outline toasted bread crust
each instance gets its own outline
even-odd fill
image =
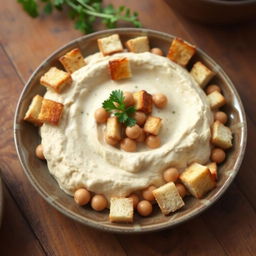
[[[70,51],[63,56],[59,58],[59,60],[62,64],[67,72],[71,74],[72,73],[84,66],[86,65],[86,63],[81,53],[80,49],[76,48]]]
[[[43,97],[39,95],[35,95],[33,98],[25,115],[24,120],[32,123],[36,126],[40,126],[44,123],[38,117],[40,112],[43,99]]]
[[[209,99],[210,106],[212,110],[215,110],[221,107],[226,104],[226,100],[224,96],[219,92],[217,91],[215,91],[207,95],[208,101]]]
[[[225,126],[225,125],[218,121],[216,121],[213,123],[212,130],[212,137],[211,141],[214,145],[219,147],[223,149],[227,149],[232,147],[232,133],[229,127]]]
[[[129,50],[130,51],[136,53],[148,52],[150,50],[148,37],[146,36],[141,36],[133,39],[128,40],[126,43],[126,45]]]
[[[39,115],[39,119],[43,122],[49,123],[54,125],[58,125],[60,119],[63,111],[64,105],[61,103],[56,102],[48,99],[43,99],[41,109]]]
[[[117,141],[121,140],[121,126],[116,116],[112,116],[114,117],[109,117],[107,121],[106,132],[107,137],[112,138],[110,139],[119,140]]]
[[[177,38],[173,40],[168,53],[167,57],[173,61],[181,65],[181,66],[185,66],[187,65],[189,61],[195,53],[196,51],[196,47],[187,43],[182,40],[178,38]]]
[[[142,91],[135,92],[133,95],[135,102],[135,107],[137,111],[141,111],[145,113],[151,113],[152,111],[152,106],[153,102],[152,99],[152,95],[148,93],[144,90],[140,90]]]
[[[129,60],[126,58],[119,58],[121,59],[110,60],[109,63],[108,68],[109,66],[109,70],[111,77],[112,80],[119,80],[129,78],[132,76],[131,71]]]
[[[100,52],[105,56],[120,52],[124,51],[123,50],[123,47],[118,34],[113,34],[113,35],[106,37],[98,39],[97,41]]]
[[[53,89],[55,92],[60,93],[65,86],[69,85],[72,81],[70,74],[62,70],[60,70],[55,67],[51,67],[40,79],[40,83],[44,86]]]
[[[158,135],[162,124],[162,119],[158,117],[150,116],[149,115],[145,123],[144,127],[144,131],[151,134],[156,135],[154,136]]]

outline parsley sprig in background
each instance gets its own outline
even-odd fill
[[[35,17],[39,16],[39,6],[43,8],[43,11],[47,14],[51,14],[54,9],[61,11],[67,6],[69,17],[74,20],[75,24],[75,28],[79,30],[83,33],[89,33],[93,32],[93,25],[97,18],[101,20],[105,24],[107,28],[113,28],[117,26],[117,21],[123,21],[128,22],[137,27],[141,27],[141,23],[138,19],[138,12],[133,12],[128,8],[124,6],[120,6],[116,8],[112,5],[103,6],[102,0],[16,0],[21,3],[24,9],[31,17]]]
[[[109,112],[114,113],[114,115],[118,117],[118,121],[121,123],[123,123],[127,126],[133,126],[136,124],[136,120],[132,117],[131,116],[135,111],[135,107],[133,106],[126,107],[124,101],[124,96],[122,91],[120,90],[115,90],[113,91],[112,91],[109,98],[103,102],[102,106],[105,110]]]

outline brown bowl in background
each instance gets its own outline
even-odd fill
[[[73,198],[64,193],[59,187],[57,183],[48,171],[46,162],[40,160],[36,157],[34,152],[36,147],[40,142],[40,137],[38,133],[38,129],[22,120],[34,94],[44,95],[45,91],[45,87],[39,85],[39,78],[52,66],[59,66],[58,58],[71,49],[79,47],[85,57],[98,51],[97,42],[98,37],[104,37],[117,32],[123,42],[131,38],[143,35],[148,35],[151,47],[160,47],[166,54],[174,36],[156,31],[145,29],[131,29],[127,28],[102,31],[79,38],[62,47],[45,60],[35,71],[30,78],[22,92],[17,106],[14,123],[14,133],[15,143],[19,158],[26,174],[32,184],[43,197],[48,202],[59,211],[75,220],[90,226],[103,230],[124,233],[135,233],[153,231],[175,226],[199,214],[220,198],[220,197],[229,186],[238,172],[244,153],[247,133],[245,116],[243,107],[237,91],[230,80],[220,66],[206,54],[202,50],[198,49],[196,54],[191,61],[193,63],[198,60],[200,60],[217,73],[212,82],[220,85],[227,102],[225,109],[229,117],[229,125],[232,129],[234,137],[234,146],[227,153],[227,160],[219,168],[219,180],[217,184],[217,188],[210,192],[204,199],[200,200],[190,197],[185,198],[186,205],[174,214],[165,217],[156,206],[151,217],[140,217],[136,212],[133,224],[111,223],[108,220],[108,210],[101,212],[96,212],[89,207],[91,206],[80,207],[74,202]]]

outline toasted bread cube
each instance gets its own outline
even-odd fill
[[[152,191],[153,194],[163,214],[167,215],[168,214],[172,212],[174,212],[184,206],[184,202],[179,193],[178,190],[173,182],[169,182]]]
[[[133,199],[131,198],[125,198],[111,197],[110,200],[110,207],[109,220],[112,222],[126,222],[130,223],[133,222],[134,207],[133,206]]]
[[[182,66],[186,66],[187,65],[189,61],[195,53],[196,51],[196,47],[183,41],[183,40],[177,38],[173,40],[168,53],[167,57],[171,60]]]
[[[201,88],[204,88],[208,82],[212,79],[215,74],[213,71],[212,71],[207,67],[199,61],[193,65],[193,66],[190,72],[190,73],[197,83],[198,83]]]
[[[63,88],[68,85],[72,82],[72,78],[71,78],[70,74],[62,70],[60,70],[55,67],[51,67],[40,79],[40,83],[44,86],[52,89],[58,93],[60,93]]]
[[[180,179],[185,186],[192,195],[197,198],[201,198],[208,192],[213,189],[216,185],[216,183],[208,167],[197,163],[194,163],[185,169],[185,171],[180,175]]]
[[[121,59],[110,60],[109,63],[109,69],[112,81],[113,80],[117,80],[129,78],[132,76],[130,65],[130,63],[128,59],[126,58],[119,58]]]
[[[61,103],[47,99],[43,98],[41,109],[39,115],[39,119],[43,122],[49,123],[54,125],[58,125],[60,119],[63,111],[64,105]]]
[[[143,90],[133,93],[133,95],[135,102],[135,106],[136,110],[141,111],[145,113],[151,113],[152,111],[152,106],[153,102],[152,99],[152,95],[148,93],[144,90]]]
[[[112,116],[114,117],[110,117],[107,119],[106,132],[107,137],[108,137],[115,140],[121,140],[121,126],[116,116]]]
[[[97,40],[98,46],[100,51],[104,56],[113,54],[118,52],[122,52],[123,51],[123,47],[118,34],[113,34],[113,35],[99,39]]]
[[[211,109],[214,110],[223,106],[224,104],[225,106],[226,101],[224,97],[220,92],[216,91],[213,92],[208,95],[207,95],[210,105]]]
[[[206,165],[210,171],[215,180],[217,180],[218,176],[217,171],[217,166],[216,162],[212,162]]]
[[[148,37],[146,36],[141,36],[133,39],[128,40],[126,43],[127,47],[128,47],[129,51],[136,53],[148,52],[150,50]]]
[[[231,147],[232,147],[232,133],[229,127],[225,126],[225,125],[218,121],[216,121],[213,123],[212,130],[212,137],[211,141],[214,145],[219,147],[223,149],[227,149]]]
[[[72,73],[84,66],[86,65],[86,63],[81,53],[80,49],[76,48],[67,53],[63,56],[59,58],[59,60],[62,64],[67,72],[71,74]]]
[[[30,104],[28,109],[25,115],[24,120],[25,120],[32,123],[36,126],[40,126],[42,125],[42,121],[38,118],[40,112],[43,99],[43,97],[39,95],[37,95],[33,97],[31,104]]]
[[[147,116],[149,117],[147,118],[144,126],[144,131],[151,134],[156,135],[158,135],[162,124],[162,119],[158,117],[151,116]]]

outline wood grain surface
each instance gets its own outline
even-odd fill
[[[1,1],[0,20],[0,167],[5,187],[4,194],[5,206],[0,235],[0,256],[22,255],[78,256],[85,255],[213,255],[256,256],[256,168],[254,162],[256,147],[256,117],[255,112],[256,74],[256,22],[246,24],[227,26],[210,26],[194,23],[173,12],[170,6],[164,0],[132,0],[128,1],[116,0],[104,3],[124,4],[139,12],[144,27],[158,30],[179,36],[195,44],[205,51],[222,66],[234,83],[241,97],[245,107],[248,123],[248,142],[246,154],[239,173],[231,187],[217,203],[200,216],[173,229],[148,234],[136,235],[119,235],[101,232],[82,225],[64,216],[44,201],[30,184],[19,163],[14,146],[13,137],[13,121],[16,104],[25,82],[38,65],[52,52],[64,44],[81,35],[78,31],[74,30],[72,22],[60,13],[56,13],[48,17],[44,15],[37,19],[33,19],[27,16],[16,1]],[[96,30],[104,29],[102,25],[97,24]]]

